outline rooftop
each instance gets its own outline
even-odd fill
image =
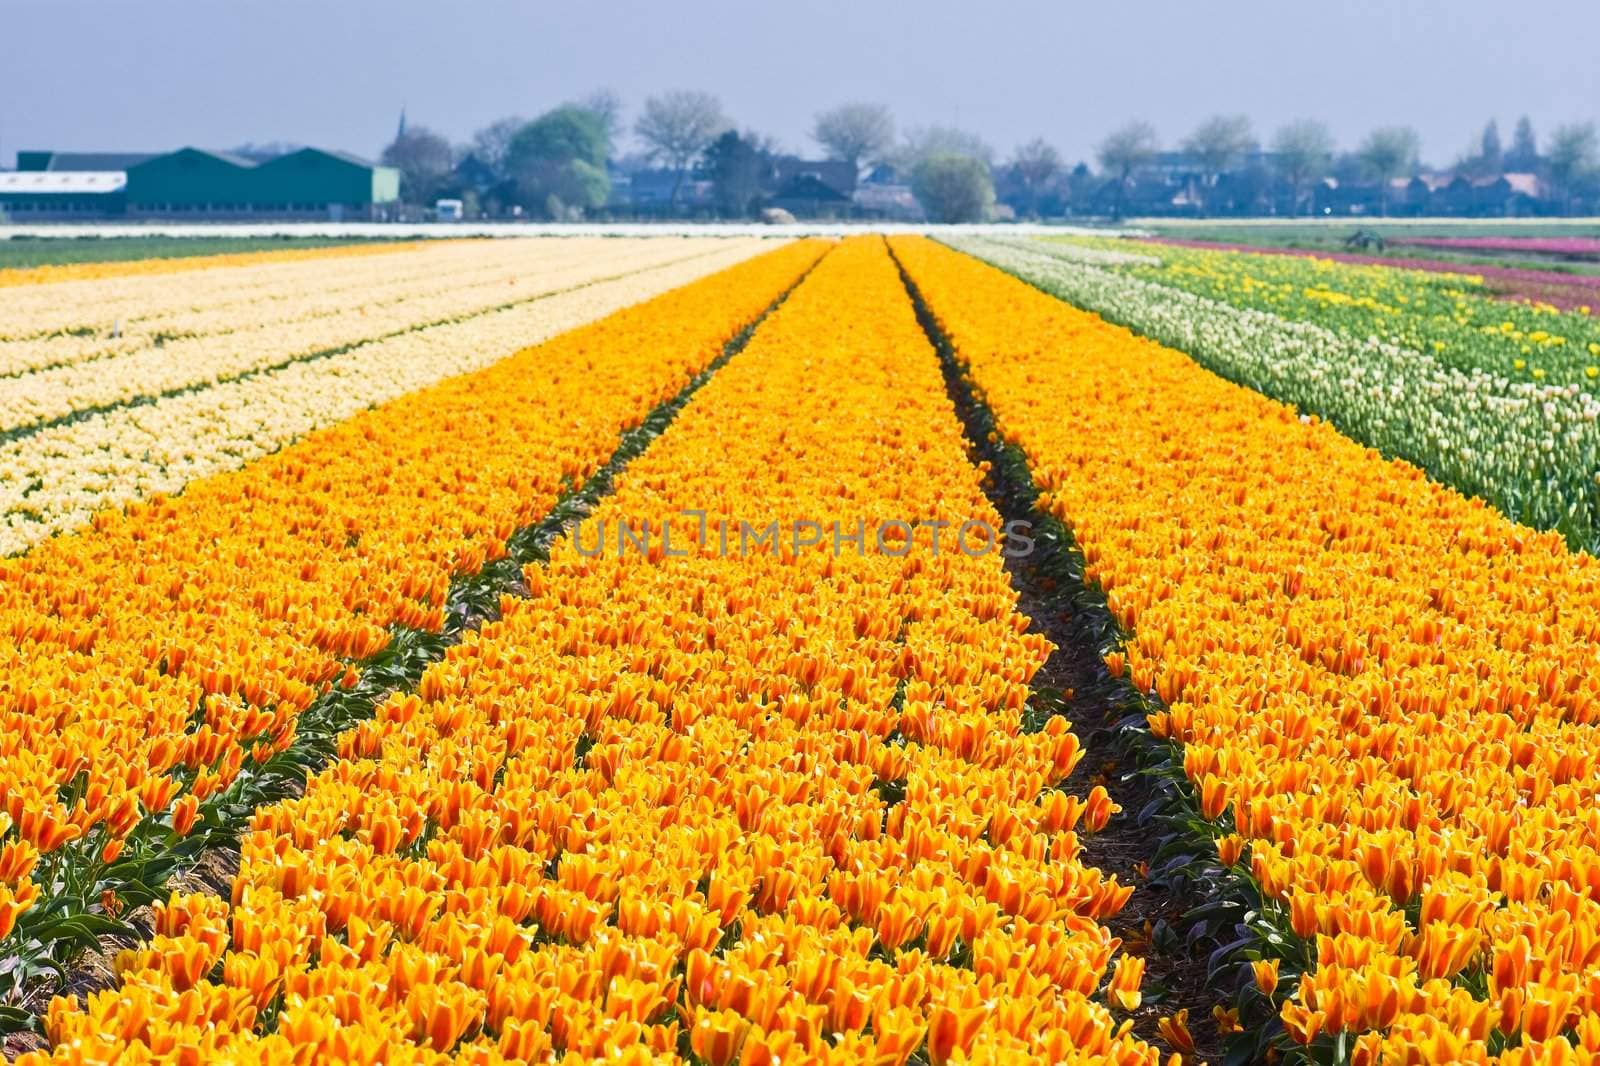
[[[33,157],[34,161],[45,160],[44,165],[38,169],[54,172],[123,172],[129,167],[154,158],[155,153],[29,151],[19,153],[19,164],[25,162],[24,157]],[[22,166],[22,169],[34,169],[29,166]]]
[[[124,190],[128,182],[124,171],[49,171],[28,171],[0,172],[0,193],[45,193],[54,194],[77,193],[112,193]]]

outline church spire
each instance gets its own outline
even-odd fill
[[[396,139],[401,139],[405,136],[406,130],[406,121],[405,106],[403,103],[399,117]]]

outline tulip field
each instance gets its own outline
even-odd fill
[[[1130,242],[1084,248],[1071,243],[966,238],[956,244],[1055,294],[1183,352],[1218,374],[1329,421],[1350,437],[1417,466],[1438,481],[1492,504],[1504,514],[1539,529],[1556,529],[1577,549],[1600,551],[1600,317],[1487,298],[1473,291],[1472,278],[1292,257],[1205,251]]]
[[[1471,276],[1108,239],[966,235],[540,238],[409,242],[0,271],[0,1048],[17,1063],[603,1063],[786,1064],[1578,1063],[1600,1055],[1600,328],[1586,312],[1498,299]],[[1133,872],[1105,869],[1096,840],[1144,850]]]

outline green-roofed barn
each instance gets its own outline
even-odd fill
[[[17,171],[0,173],[0,210],[20,219],[132,217],[154,219],[382,220],[391,216],[399,201],[399,171],[341,152],[307,147],[264,160],[231,153],[189,147],[165,154],[19,151]]]
[[[252,173],[257,163],[241,156],[192,148],[184,148],[174,152],[156,156],[128,167],[127,201],[130,214],[161,215],[200,212],[211,214],[248,213],[256,197]]]
[[[257,217],[261,216],[352,220],[378,218],[398,200],[399,174],[392,168],[379,166],[345,153],[307,147],[263,162],[230,153],[186,148],[139,162],[128,168],[127,204],[129,214],[150,217]]]
[[[310,148],[303,148],[259,164],[254,176],[263,196],[271,195],[288,204],[311,204],[342,205],[355,214],[376,205],[393,204],[399,200],[399,172],[395,168],[378,166],[348,153]]]

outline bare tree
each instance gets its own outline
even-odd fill
[[[1550,137],[1546,157],[1550,178],[1559,194],[1563,212],[1569,212],[1571,207],[1571,188],[1574,181],[1583,177],[1596,166],[1597,140],[1595,127],[1591,122],[1558,127]]]
[[[505,173],[509,144],[518,131],[528,124],[528,120],[520,116],[509,116],[497,120],[474,132],[470,146],[472,154],[498,174]]]
[[[600,120],[611,143],[615,145],[623,130],[623,105],[621,97],[614,91],[608,88],[601,88],[573,102],[572,106],[595,115]]]
[[[992,165],[994,150],[977,135],[957,128],[945,126],[916,127],[907,131],[903,144],[896,154],[898,164],[910,169],[922,160],[935,155],[953,155],[975,158]]]
[[[691,163],[724,131],[731,127],[716,96],[702,92],[676,90],[646,100],[644,110],[633,128],[651,158],[664,163],[677,173],[670,198],[673,204],[677,203],[682,183]]]
[[[1135,120],[1119,128],[1108,135],[1098,148],[1097,155],[1102,168],[1115,176],[1118,185],[1117,214],[1121,216],[1125,202],[1127,186],[1134,171],[1154,157],[1158,147],[1157,133],[1148,122]]]
[[[895,133],[894,121],[886,106],[879,104],[856,102],[842,105],[816,115],[811,136],[831,157],[849,163],[858,178],[861,164],[880,161],[892,146]]]
[[[1010,165],[1014,174],[1028,192],[1030,216],[1037,217],[1039,194],[1061,171],[1061,157],[1055,148],[1040,137],[1017,148]]]
[[[1221,175],[1256,146],[1248,116],[1240,115],[1230,116],[1216,115],[1204,121],[1185,141],[1183,147],[1193,159],[1200,172],[1208,201]]]
[[[1289,123],[1276,131],[1272,143],[1276,166],[1281,176],[1291,187],[1293,199],[1292,213],[1298,213],[1302,199],[1308,186],[1325,176],[1332,163],[1334,141],[1326,125],[1318,120],[1306,119]]]
[[[1363,170],[1380,184],[1380,210],[1382,215],[1387,215],[1390,187],[1393,179],[1413,174],[1417,166],[1420,140],[1415,130],[1408,127],[1385,127],[1374,130],[1363,142],[1357,153]]]
[[[397,168],[401,174],[401,196],[406,203],[424,204],[430,201],[451,173],[454,163],[454,154],[449,143],[444,137],[425,127],[411,125],[384,150],[381,160],[384,165]]]
[[[306,146],[294,142],[273,141],[260,143],[247,142],[230,150],[232,154],[262,162],[300,150]]]

